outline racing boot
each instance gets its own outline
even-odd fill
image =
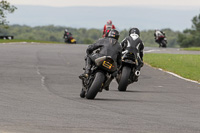
[[[88,57],[86,60],[85,68],[85,72],[78,77],[81,78],[79,79],[88,78],[89,74],[90,74],[91,64],[91,59]]]

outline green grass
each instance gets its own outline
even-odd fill
[[[30,42],[43,43],[55,43],[53,44],[57,43],[58,44],[62,42],[55,42],[47,41],[33,40],[17,40],[19,39],[8,40],[0,39],[0,43],[5,43],[18,42]]]
[[[200,47],[192,47],[188,48],[182,48],[181,50],[194,51],[200,51]]]
[[[194,80],[200,82],[200,55],[191,55],[173,54],[156,54],[150,53],[152,54],[145,54],[144,57],[144,62],[152,66],[157,68],[161,68],[164,70],[166,70],[177,74],[185,78]]]

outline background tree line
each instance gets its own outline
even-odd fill
[[[84,44],[91,44],[95,42],[97,40],[102,37],[102,30],[100,29],[94,29],[78,28],[80,29],[61,26],[47,25],[49,26],[42,26],[32,27],[24,25],[10,25],[8,29],[7,29],[0,27],[0,35],[13,35],[15,39],[30,40],[52,41],[55,42],[64,42],[63,35],[66,28],[73,34],[73,36],[77,41],[77,43]],[[154,30],[147,30],[145,31],[141,31],[141,37],[146,46],[157,46],[159,45],[155,43],[154,38]],[[167,36],[168,42],[168,46],[171,47],[178,47],[177,43],[177,39],[178,35],[181,32],[175,31],[170,30],[172,29],[163,29]],[[120,31],[120,36],[119,41],[123,40],[128,34],[129,30],[125,29]]]
[[[11,25],[9,29],[6,29],[8,25],[8,21],[6,19],[6,15],[9,13],[13,13],[17,8],[5,0],[1,0],[0,3],[0,36],[11,35],[15,37],[15,39],[32,40],[50,41],[59,42],[63,42],[63,32],[66,28],[71,32],[78,43],[83,44],[92,44],[102,36],[102,30],[98,29],[93,29],[79,28],[79,29],[67,27],[57,26],[51,25],[47,26],[43,26],[31,27],[24,25],[23,26],[19,25]],[[196,47],[200,47],[200,14],[199,14],[192,19],[192,27],[193,28],[184,30],[183,33],[169,29],[161,29],[165,32],[167,36],[168,42],[167,46],[170,47],[190,47],[194,46]],[[141,31],[141,37],[146,46],[157,46],[157,45],[154,40],[153,34],[155,30],[148,30],[146,31]],[[120,31],[120,36],[119,41],[120,41],[128,35],[128,30],[124,29],[124,30]]]
[[[192,21],[192,25],[191,29],[186,29],[183,31],[184,32],[178,35],[178,40],[177,40],[181,47],[200,47],[200,14],[198,15],[194,17],[193,17]]]

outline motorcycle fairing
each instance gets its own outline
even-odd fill
[[[103,56],[101,57],[100,57],[96,59],[95,58],[95,62],[96,66],[100,67],[100,68],[109,72],[113,72],[117,70],[117,63],[109,56]]]

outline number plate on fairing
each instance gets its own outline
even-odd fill
[[[113,68],[112,67],[112,64],[106,61],[104,61],[102,65],[103,66],[109,69]]]

